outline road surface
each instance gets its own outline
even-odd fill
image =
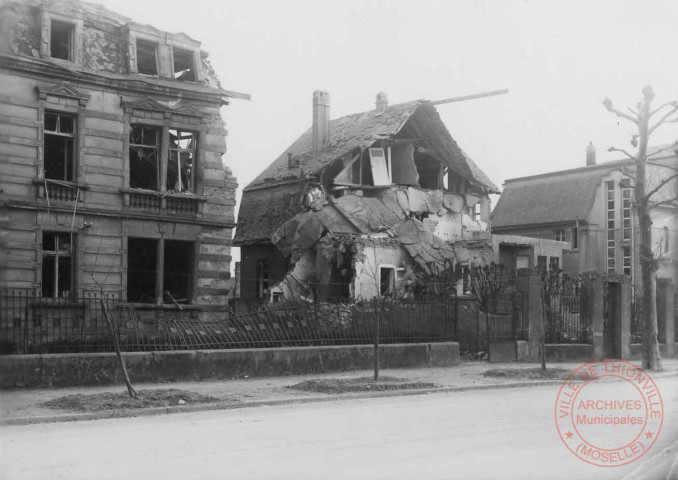
[[[324,403],[110,420],[9,427],[1,429],[0,477],[7,480],[56,479],[275,479],[396,479],[496,479],[620,479],[642,462],[678,440],[678,377],[657,380],[665,402],[665,421],[662,433],[650,453],[631,466],[612,468],[593,467],[577,459],[563,445],[554,428],[553,411],[557,390],[555,386],[343,401]],[[621,392],[618,385],[610,385],[610,395]]]

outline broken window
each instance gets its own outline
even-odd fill
[[[166,188],[171,191],[182,192],[193,192],[194,188],[194,178],[196,151],[196,133],[174,129],[169,129],[169,150]]]
[[[51,22],[50,47],[50,56],[54,58],[73,61],[73,56],[74,32],[75,28],[73,24],[53,20]]]
[[[174,78],[181,81],[196,81],[194,55],[192,51],[182,49],[174,47],[173,50]]]
[[[190,303],[190,294],[192,282],[193,256],[194,242],[167,240],[164,243],[164,270],[163,281],[164,303],[181,303],[185,304]]]
[[[162,291],[163,303],[190,303],[193,274],[194,243],[185,241],[161,240],[128,237],[127,287],[127,298],[129,302],[148,303],[158,303],[157,293]],[[162,257],[162,265],[158,265],[158,251],[162,241],[164,249],[164,253]]]
[[[127,273],[127,298],[129,302],[148,303],[154,303],[156,296],[157,256],[158,240],[141,238],[135,238],[129,237],[128,242]]]
[[[256,264],[256,298],[264,298],[268,295],[269,291],[269,266],[268,261],[264,260],[258,260]]]
[[[482,203],[478,202],[471,209],[471,217],[476,221],[481,221],[481,204]]]
[[[419,184],[421,188],[428,189],[438,189],[442,188],[442,166],[440,162],[427,156],[420,156],[415,158],[415,163],[419,178]]]
[[[380,267],[380,275],[379,279],[380,289],[380,295],[385,296],[389,296],[393,294],[395,290],[395,284],[396,272],[395,268],[391,267]]]
[[[160,175],[159,166],[160,128],[141,125],[132,125],[130,131],[129,161],[130,177],[130,187],[154,190],[159,190],[159,179]]]
[[[137,65],[137,71],[142,74],[149,75],[157,75],[158,71],[156,51],[157,51],[157,44],[146,40],[138,39],[136,41]]]
[[[75,175],[75,117],[59,113],[51,112],[45,112],[44,133],[44,159],[43,164],[45,178],[52,179],[70,181],[74,179]]]
[[[559,270],[560,266],[560,261],[559,257],[550,257],[549,260],[549,269],[554,271]]]
[[[74,254],[73,237],[71,233],[48,232],[46,230],[42,235],[42,296],[49,298],[58,298],[69,297],[74,290],[73,286],[74,278]]]

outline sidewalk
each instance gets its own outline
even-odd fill
[[[373,375],[373,370],[279,377],[262,377],[247,379],[150,384],[134,384],[135,390],[164,389],[173,388],[216,397],[220,401],[213,403],[142,409],[114,410],[90,413],[70,412],[41,406],[43,402],[67,395],[125,391],[124,385],[51,389],[17,389],[0,391],[0,425],[13,425],[153,415],[170,413],[239,408],[359,398],[410,395],[483,389],[516,388],[543,385],[560,385],[562,380],[520,380],[483,376],[482,373],[488,370],[505,368],[522,369],[538,368],[538,364],[464,362],[458,366],[441,368],[393,369],[381,370],[381,375],[412,381],[431,382],[442,388],[419,390],[399,390],[338,394],[313,393],[286,388],[306,380],[369,377]],[[678,359],[662,360],[665,371],[652,376],[661,377],[678,375]],[[582,363],[547,364],[547,367],[574,370]]]

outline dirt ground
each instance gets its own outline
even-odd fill
[[[50,408],[78,412],[91,412],[122,409],[136,409],[205,403],[220,401],[221,399],[188,391],[176,389],[159,389],[155,390],[142,390],[137,392],[137,398],[131,398],[127,392],[107,392],[92,394],[77,394],[62,396],[42,403],[42,405]]]
[[[376,382],[372,377],[365,377],[349,379],[320,379],[304,381],[288,387],[287,388],[298,390],[313,392],[334,394],[339,393],[345,393],[379,391],[394,390],[421,389],[439,388],[441,386],[431,382],[423,382],[385,376],[381,376]]]
[[[571,372],[571,370],[560,368],[550,367],[543,371],[539,368],[510,368],[490,369],[481,374],[486,377],[510,379],[515,380],[564,380]]]

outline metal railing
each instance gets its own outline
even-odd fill
[[[543,291],[544,296],[543,301],[546,324],[546,343],[592,343],[592,336],[584,312],[583,304],[585,296],[585,291],[577,281],[565,279],[556,284],[552,284],[550,289]]]
[[[138,310],[110,296],[106,301],[122,351],[148,351],[279,347],[294,346],[369,344],[374,342],[376,322],[380,322],[379,343],[445,342],[454,340],[456,336],[456,299],[440,302],[402,303],[373,300],[359,303],[278,304],[235,316],[224,312],[213,312],[200,320],[196,311],[163,309],[160,315],[145,316],[150,309]],[[102,352],[113,351],[113,342],[97,293],[73,299],[43,299],[30,292],[0,292],[0,354],[39,353]]]

